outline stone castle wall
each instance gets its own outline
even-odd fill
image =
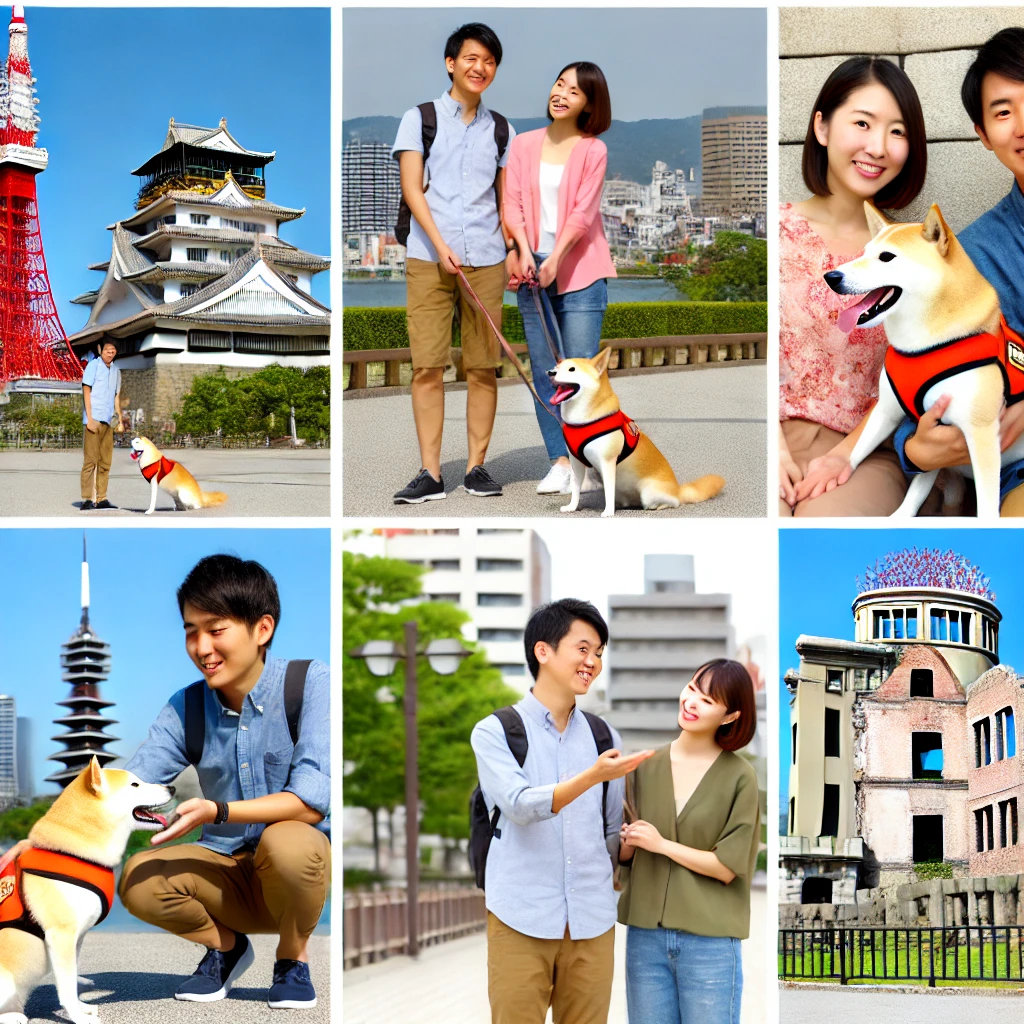
[[[133,411],[142,408],[145,417],[138,427],[141,433],[146,426],[155,425],[162,429],[173,422],[176,415],[180,412],[183,397],[197,377],[220,370],[229,378],[233,379],[254,373],[259,368],[219,367],[201,364],[162,363],[142,369],[122,370],[122,408]]]

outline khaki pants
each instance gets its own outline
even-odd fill
[[[500,365],[499,344],[483,314],[464,290],[460,278],[443,270],[438,263],[412,259],[406,263],[407,319],[413,370],[412,391],[413,409],[422,463],[435,477],[440,476],[440,459],[444,414],[443,372],[450,360],[453,317],[457,305],[460,319],[462,362],[468,384],[466,413],[468,446],[467,469],[483,463],[492,433],[497,403],[496,366]],[[502,263],[487,267],[464,269],[467,278],[496,325],[500,327],[506,269]]]
[[[572,941],[567,928],[562,940],[537,939],[515,931],[488,911],[488,986],[492,1024],[543,1024],[550,1005],[554,1024],[607,1024],[612,985],[615,926],[597,938]]]
[[[81,496],[83,500],[94,500],[98,502],[106,499],[109,474],[112,462],[114,429],[111,424],[99,422],[97,433],[92,433],[84,426],[84,456],[81,477]]]
[[[225,855],[194,844],[156,848],[136,854],[126,863],[118,890],[123,903],[134,917],[212,949],[219,941],[214,921],[241,934],[268,933],[280,935],[277,958],[295,959],[319,920],[330,885],[331,849],[327,837],[312,826],[301,822],[285,821],[266,826],[256,850]]]

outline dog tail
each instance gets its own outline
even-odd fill
[[[200,497],[202,507],[214,507],[224,504],[227,500],[227,495],[222,492],[217,491],[209,492],[202,491]]]
[[[725,481],[722,477],[715,475],[705,475],[692,482],[679,484],[678,496],[681,503],[695,503],[707,500],[718,494],[725,485]]]

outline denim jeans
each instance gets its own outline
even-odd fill
[[[549,325],[549,331],[557,343],[560,332],[563,358],[591,358],[598,353],[604,313],[607,306],[607,285],[605,279],[599,279],[587,288],[558,295],[555,282],[547,288],[547,292],[558,330]],[[534,386],[550,412],[557,412],[548,402],[555,391],[547,373],[555,364],[544,334],[531,289],[524,285],[517,291],[517,303],[523,322]],[[535,411],[548,455],[551,461],[568,454],[558,421],[538,406],[535,399]],[[538,266],[543,257],[537,256]]]
[[[670,929],[648,929],[629,926],[627,934],[626,969],[627,1004],[629,1024],[739,1024],[742,983],[740,940],[728,937],[708,937]]]

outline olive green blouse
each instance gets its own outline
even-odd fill
[[[710,766],[680,814],[676,818],[670,748],[666,745],[636,770],[633,776],[633,797],[639,818],[655,826],[663,837],[694,849],[714,851],[721,862],[737,876],[727,885],[714,878],[694,872],[663,855],[637,849],[630,861],[621,862],[624,890],[619,901],[618,922],[642,928],[671,928],[699,935],[744,938],[749,937],[750,883],[755,869],[760,830],[759,794],[755,770],[738,754],[724,750]]]

